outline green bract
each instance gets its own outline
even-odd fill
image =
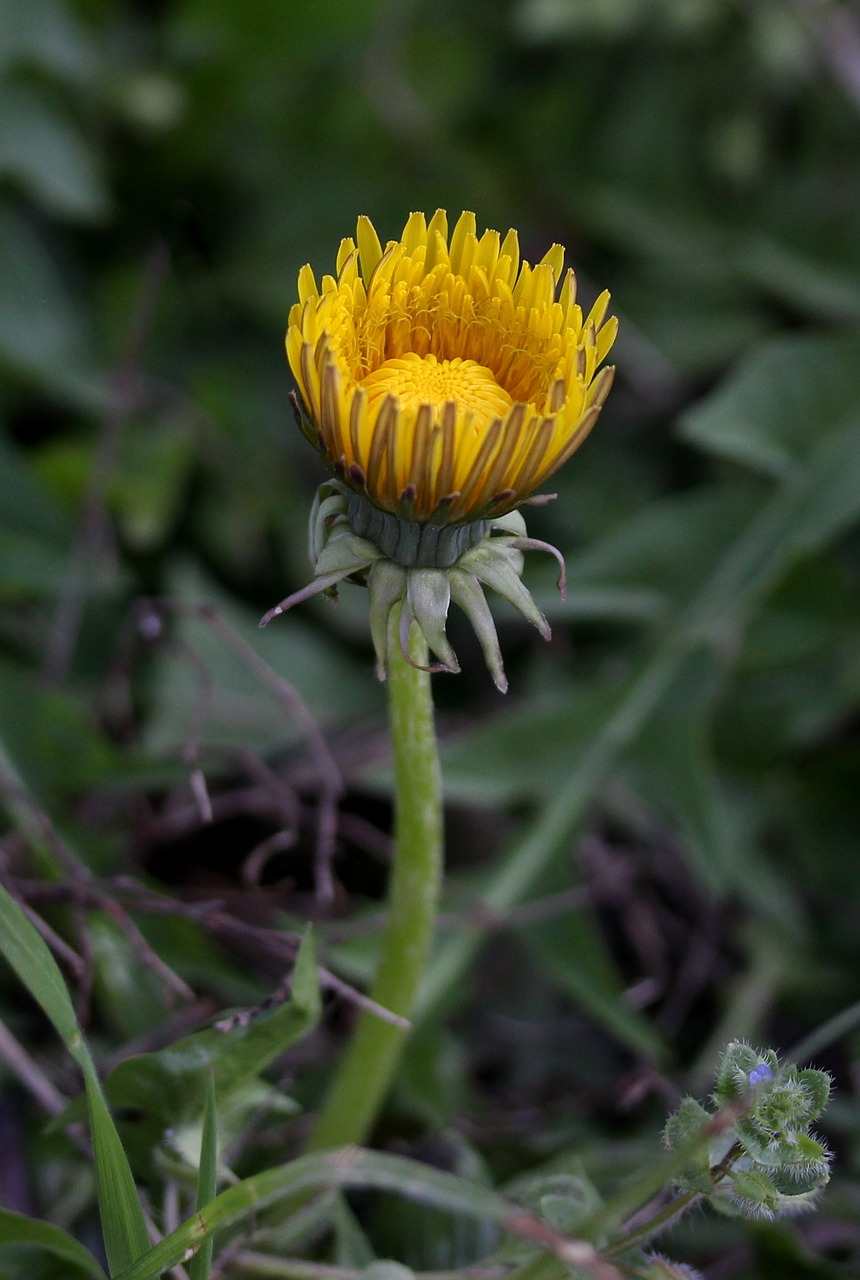
[[[309,522],[309,549],[315,576],[312,582],[271,609],[261,621],[261,627],[294,605],[319,593],[335,596],[339,583],[348,580],[367,586],[370,593],[370,626],[380,680],[387,676],[390,643],[396,642],[408,660],[408,634],[414,621],[438,660],[428,670],[459,672],[459,661],[445,634],[448,613],[452,601],[465,612],[479,640],[492,678],[502,693],[507,685],[496,628],[482,588],[489,586],[518,610],[549,640],[550,626],[521,580],[525,550],[540,550],[554,555],[560,565],[559,588],[564,595],[565,575],[562,554],[549,544],[529,537],[521,511],[512,511],[498,518],[455,525],[420,524],[380,510],[336,480],[324,483],[317,492]],[[397,637],[392,641],[389,624],[396,605],[402,605]]]

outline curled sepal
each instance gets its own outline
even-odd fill
[[[782,1198],[773,1183],[768,1173],[760,1168],[751,1167],[734,1169],[731,1176],[730,1200],[745,1218],[771,1219],[777,1216],[780,1210]]]
[[[523,556],[510,541],[499,539],[486,539],[461,557],[457,568],[473,573],[481,582],[490,587],[520,611],[538,630],[546,641],[551,638],[551,629],[546,619],[520,578]]]
[[[500,692],[506,693],[508,685],[494,621],[479,581],[473,574],[465,573],[454,567],[449,573],[451,597],[465,612],[481,645],[485,660],[493,680]]]
[[[523,537],[527,536],[527,528],[525,520],[520,510],[515,509],[500,517],[494,518],[490,523],[491,531]]]
[[[270,622],[296,605],[318,594],[330,593],[334,594],[339,583],[349,576],[352,570],[347,569],[314,578],[311,582],[298,591],[291,594],[265,613],[258,624],[260,628],[265,628]]]
[[[555,558],[559,566],[559,574],[557,582],[557,587],[562,599],[566,599],[566,566],[564,558],[558,548],[548,542],[528,537],[515,537],[510,540],[511,545],[524,551],[529,550],[546,552]]]
[[[319,486],[313,502],[308,522],[308,541],[311,564],[315,566],[328,538],[332,525],[339,519],[346,524],[347,500],[340,485],[335,481]]]

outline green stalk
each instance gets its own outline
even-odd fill
[[[413,625],[408,645],[413,666],[403,658],[397,636],[399,609],[390,623],[388,687],[393,756],[395,853],[389,889],[387,923],[371,999],[404,1019],[412,1016],[431,949],[443,868],[443,835],[441,781],[429,674],[423,669],[428,663],[427,644],[417,626]],[[312,1152],[365,1141],[379,1113],[398,1063],[407,1030],[365,1011],[361,1014],[352,1039],[336,1073],[307,1147]]]

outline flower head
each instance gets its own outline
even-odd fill
[[[574,274],[563,272],[564,251],[555,244],[535,267],[520,261],[517,232],[477,234],[474,214],[462,213],[449,239],[446,214],[440,210],[427,222],[423,213],[412,213],[400,238],[383,248],[369,219],[359,217],[356,237],[342,240],[335,275],[324,275],[320,287],[310,266],[302,267],[286,338],[287,355],[303,400],[307,421],[294,400],[300,424],[338,477],[321,486],[311,515],[310,546],[315,579],[266,614],[262,624],[319,591],[332,595],[346,578],[369,586],[371,630],[380,676],[385,676],[391,643],[398,644],[407,660],[409,628],[417,624],[438,661],[430,670],[460,670],[444,629],[452,599],[470,618],[497,686],[504,691],[506,682],[496,631],[482,588],[488,585],[508,600],[548,638],[550,626],[522,583],[523,550],[549,550],[561,562],[560,589],[564,591],[564,562],[558,550],[528,537],[519,506],[575,451],[595,422],[612,382],[613,368],[599,369],[613,342],[618,324],[606,318],[609,294],[600,295],[586,318],[577,304]]]
[[[288,357],[319,447],[341,479],[380,509],[420,523],[449,524],[500,516],[523,501],[568,459],[592,428],[611,384],[613,369],[599,369],[615,338],[616,319],[605,320],[610,295],[602,293],[585,319],[576,301],[576,281],[570,269],[562,278],[564,250],[555,244],[535,267],[520,261],[517,232],[486,231],[478,238],[474,214],[462,213],[449,237],[446,213],[439,209],[427,223],[423,213],[412,213],[399,240],[382,247],[371,221],[359,217],[356,238],[343,239],[337,258],[337,276],[325,275],[320,288],[309,264],[298,275],[299,302],[291,308],[286,343]]]

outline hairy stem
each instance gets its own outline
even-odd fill
[[[390,636],[388,686],[394,774],[395,812],[395,854],[389,889],[387,923],[371,999],[402,1018],[409,1018],[414,1009],[432,943],[443,866],[443,838],[441,784],[429,674],[423,669],[428,661],[426,642],[415,625],[409,639],[410,664],[401,653],[397,637],[398,616],[394,616]],[[364,1141],[372,1128],[390,1086],[407,1032],[404,1028],[364,1011],[326,1097],[308,1147],[313,1152]]]

